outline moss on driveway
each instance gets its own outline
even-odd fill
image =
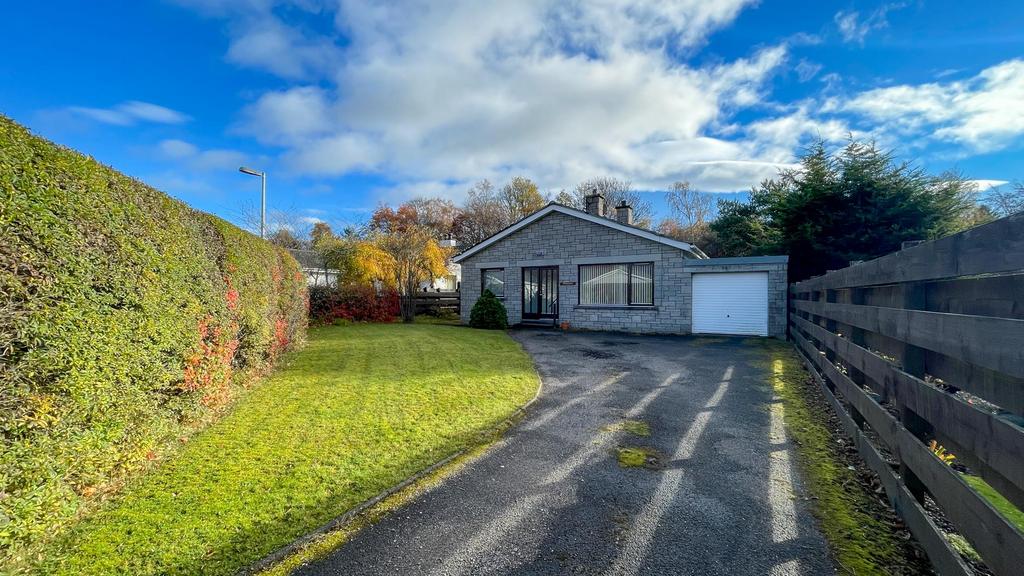
[[[819,527],[828,541],[840,574],[927,574],[931,572],[926,562],[893,527],[900,523],[882,496],[868,489],[858,478],[856,467],[862,461],[838,442],[849,442],[831,424],[829,418],[830,408],[817,384],[803,368],[792,344],[765,340],[757,343],[769,350],[772,390],[779,403],[772,405],[784,419],[786,431],[794,442],[807,491],[812,499],[812,509],[819,522]]]
[[[187,444],[180,452],[129,488],[125,494],[79,524],[53,546],[39,571],[63,574],[231,574],[445,456],[476,443],[481,433],[500,423],[534,395],[540,382],[526,353],[504,333],[437,325],[376,324],[312,329],[307,348],[290,356],[286,366],[244,398],[227,416]]]

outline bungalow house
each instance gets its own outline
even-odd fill
[[[338,271],[328,267],[322,256],[317,252],[313,250],[301,249],[288,249],[288,252],[296,259],[306,276],[308,286],[312,287],[317,286],[335,286],[337,282]]]
[[[604,197],[595,193],[586,198],[586,211],[552,203],[456,256],[453,261],[462,267],[461,318],[468,323],[471,309],[484,289],[489,289],[505,302],[510,324],[566,325],[579,329],[678,334],[703,333],[785,337],[787,256],[736,258],[708,258],[698,247],[633,225],[631,207],[624,204],[606,212]]]

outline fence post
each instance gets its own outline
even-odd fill
[[[837,291],[833,289],[827,289],[823,291],[826,303],[837,303]],[[826,317],[824,328],[829,332],[834,334],[837,333],[837,322],[833,319]],[[825,354],[827,360],[831,363],[835,364],[836,358],[836,352],[831,348],[826,347]]]
[[[926,359],[925,350],[917,346],[906,343],[900,343],[899,360],[903,371],[922,379],[926,376]],[[898,402],[899,413],[901,422],[906,429],[923,442],[927,442],[933,436],[933,430],[930,424],[901,402]],[[922,310],[926,308],[926,298],[925,285],[920,282],[900,284],[899,307],[908,310]],[[900,473],[907,487],[916,499],[923,504],[925,494],[927,490],[923,482],[901,460],[900,467]]]

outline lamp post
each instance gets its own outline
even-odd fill
[[[265,233],[266,199],[266,174],[267,173],[243,166],[239,168],[240,172],[250,175],[261,177],[261,211],[260,234],[260,238],[265,238]]]

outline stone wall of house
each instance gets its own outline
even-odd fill
[[[505,303],[510,325],[522,322],[522,267],[559,266],[559,323],[567,321],[572,329],[621,331],[643,333],[688,334],[691,330],[691,279],[694,272],[767,270],[769,274],[770,304],[769,324],[771,335],[785,337],[785,262],[745,264],[738,261],[708,266],[711,262],[730,259],[691,260],[679,249],[579,218],[553,212],[462,261],[461,314],[463,322],[468,322],[471,309],[481,293],[483,268],[503,268],[505,272]],[[623,263],[630,262],[654,262],[654,305],[649,307],[627,306],[582,306],[578,304],[578,273],[580,265]]]
[[[522,321],[522,268],[536,266],[559,266],[559,322],[569,322],[572,328],[639,332],[684,333],[689,331],[689,303],[683,296],[689,289],[681,285],[684,279],[683,267],[684,253],[675,248],[582,219],[554,212],[462,261],[463,279],[461,294],[463,321],[468,322],[470,310],[480,295],[482,281],[481,270],[488,268],[505,268],[505,305],[508,311],[510,325]],[[654,307],[582,307],[578,305],[578,267],[582,264],[654,261]]]

